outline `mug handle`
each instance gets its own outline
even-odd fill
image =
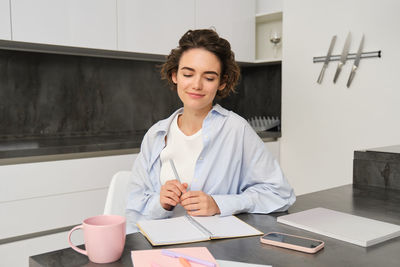
[[[83,227],[83,225],[77,225],[79,226],[75,226],[74,228],[69,231],[68,236],[68,241],[72,249],[73,249],[79,253],[80,253],[87,256],[87,251],[79,248],[72,244],[71,240],[71,236],[72,232],[76,231],[74,230],[82,229]]]

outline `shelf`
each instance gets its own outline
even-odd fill
[[[272,13],[260,13],[256,14],[256,23],[263,23],[272,21],[277,20],[282,20],[282,12],[274,12]]]
[[[279,63],[283,60],[280,58],[266,58],[262,59],[257,59],[253,62],[256,64],[269,63]]]
[[[256,62],[272,62],[281,61],[282,55],[282,41],[276,45],[270,42],[270,38],[273,33],[277,33],[278,36],[282,38],[282,12],[274,12],[272,13],[260,13],[255,15],[256,21]]]

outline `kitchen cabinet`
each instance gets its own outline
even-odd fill
[[[12,40],[17,41],[82,47],[117,50],[117,35],[116,0],[37,0],[33,1],[29,0],[11,0]]]
[[[226,38],[231,43],[232,49],[235,53],[235,57],[237,61],[249,62],[253,62],[255,58],[255,0],[221,0],[217,1],[211,0],[196,0],[196,28],[215,28],[221,37]]]
[[[166,55],[170,53],[170,50],[176,47],[181,36],[188,30],[194,28],[195,24],[194,15],[195,17],[195,0],[171,0],[165,1],[161,0],[149,0],[145,1],[139,0],[118,0],[118,48],[119,50],[143,53],[161,54]]]
[[[10,14],[10,9],[9,0],[0,0],[0,39],[7,40],[11,40],[11,33]]]
[[[79,224],[85,218],[103,213],[108,187],[112,177],[119,170],[131,170],[136,154],[121,155],[41,162],[7,165],[0,166],[0,176],[2,184],[0,188],[0,215],[6,214],[0,221],[0,228],[8,230],[0,232],[0,240],[22,236]]]
[[[67,242],[68,231],[64,231],[66,232],[61,232],[23,240],[2,244],[0,246],[1,266],[11,267],[15,266],[20,267],[29,267],[29,257],[31,256],[69,247],[68,240]],[[72,240],[73,244],[84,244],[83,231],[76,231],[72,236]],[[85,266],[92,266],[90,264]],[[55,266],[54,264],[50,266]]]

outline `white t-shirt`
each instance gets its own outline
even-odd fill
[[[163,186],[168,180],[176,179],[169,160],[172,159],[180,179],[182,183],[187,183],[189,187],[193,179],[196,162],[203,146],[201,129],[191,136],[187,136],[179,129],[177,121],[180,114],[177,114],[171,124],[168,132],[166,145],[160,154],[161,164],[160,181]]]

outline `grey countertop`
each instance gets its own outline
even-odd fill
[[[286,213],[275,213],[270,215],[254,214],[242,214],[237,216],[261,231],[266,232],[274,231],[323,240],[325,244],[325,248],[315,254],[309,254],[272,246],[261,244],[258,236],[239,238],[215,240],[174,246],[175,247],[206,246],[217,259],[240,261],[258,264],[268,264],[276,267],[285,266],[367,266],[397,266],[400,261],[400,237],[395,238],[366,248],[275,222],[277,217]],[[348,185],[299,196],[295,204],[288,211],[292,213],[317,207],[323,207],[356,215],[400,225],[400,195],[398,190],[389,190],[373,187],[364,187]],[[87,257],[76,252],[70,248],[29,257],[29,266],[99,266],[89,261]],[[115,267],[124,266],[132,266],[130,254],[131,250],[152,249],[150,243],[139,233],[127,235],[124,253],[119,261],[109,264],[102,264],[101,266],[111,266]]]
[[[366,151],[380,152],[387,153],[399,153],[400,155],[400,145],[393,145],[395,146],[390,146],[375,148],[367,149]]]
[[[400,145],[393,145],[395,146],[391,146],[376,148],[368,149],[355,151],[354,154],[354,160],[362,160],[387,162],[398,163],[400,162]]]

